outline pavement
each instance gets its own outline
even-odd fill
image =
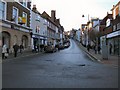
[[[43,54],[45,52],[36,52],[28,51],[24,51],[21,53],[18,52],[17,55],[17,57],[14,57],[14,53],[10,53],[8,57],[6,59],[2,59],[2,63],[3,62],[10,60],[17,59],[18,58],[30,56],[38,54]]]
[[[85,47],[80,43],[78,41],[74,41],[77,43],[77,46],[78,44],[80,48],[90,56],[92,60],[95,60],[101,63],[111,65],[118,67],[118,66],[120,63],[118,61],[120,58],[120,56],[114,55],[110,55],[109,54],[108,59],[103,59],[101,54],[97,54],[99,53],[95,54],[95,51],[92,49],[91,48],[89,52],[86,47]],[[118,65],[118,63],[119,63],[119,64]]]

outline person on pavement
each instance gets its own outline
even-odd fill
[[[3,45],[2,50],[2,59],[7,58],[8,55],[7,50],[7,46],[5,45]]]
[[[90,44],[87,45],[87,50],[90,51]]]
[[[16,43],[14,46],[13,44],[14,53],[14,57],[17,57],[17,53],[19,49],[19,47]]]
[[[98,45],[98,54],[100,54],[100,51],[101,49],[100,45]]]
[[[95,43],[94,48],[95,54],[97,54],[97,47]]]

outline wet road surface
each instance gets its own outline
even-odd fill
[[[71,45],[69,48],[59,51],[55,53],[47,53],[38,55],[30,56],[19,58],[12,60],[3,63],[2,70],[3,70],[2,77],[3,78],[2,82],[3,88],[117,88],[118,86],[118,68],[117,68],[96,62],[97,61],[92,61],[76,44],[72,39],[71,41]]]

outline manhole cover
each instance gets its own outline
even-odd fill
[[[51,60],[44,60],[47,61],[53,61]]]
[[[78,64],[80,65],[76,65],[79,66],[85,66],[85,64]]]

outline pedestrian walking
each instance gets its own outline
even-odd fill
[[[38,50],[38,45],[35,45],[35,51],[36,53],[40,50]]]
[[[24,46],[22,44],[19,46],[20,50],[21,55],[24,49]]]
[[[97,54],[97,47],[95,43],[94,48],[95,54]]]
[[[87,45],[87,50],[90,51],[90,44]]]
[[[100,54],[100,51],[101,49],[100,45],[98,45],[98,54]]]
[[[13,44],[14,53],[14,57],[17,57],[17,53],[19,49],[19,47],[16,43],[14,46]]]
[[[7,46],[5,45],[3,45],[2,50],[2,59],[7,58],[8,57]]]

